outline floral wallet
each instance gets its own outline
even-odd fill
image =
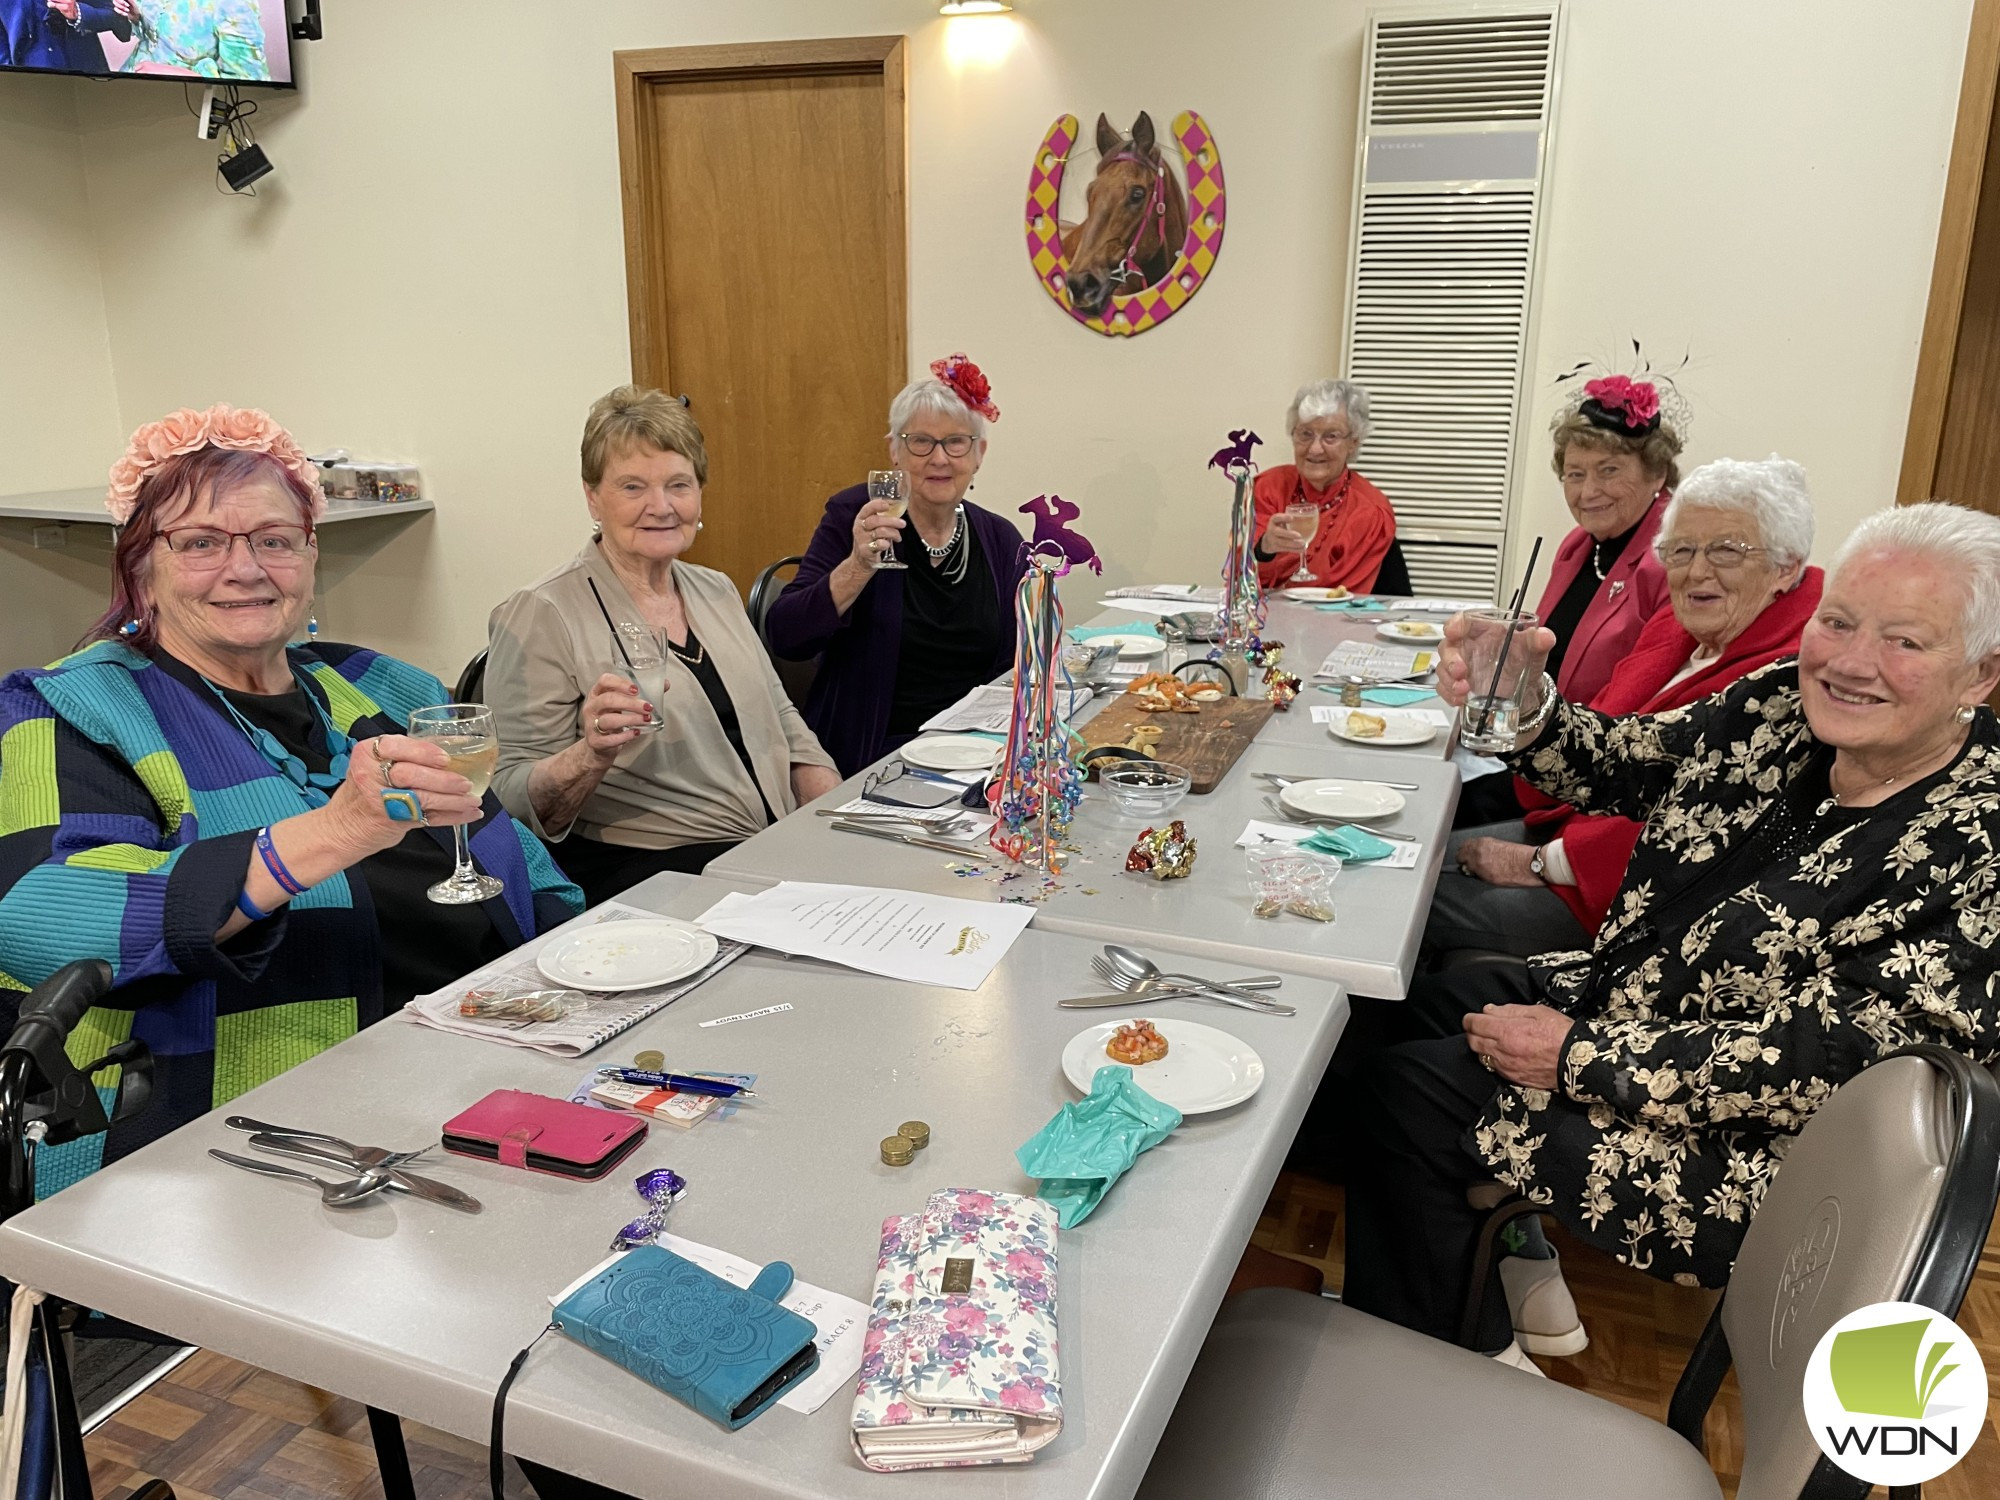
[[[1061,1393],[1056,1332],[1057,1212],[1037,1198],[964,1189],[935,1192],[919,1214],[885,1220],[852,1422],[854,1447],[864,1465],[878,1471],[1024,1462],[1061,1431]]]

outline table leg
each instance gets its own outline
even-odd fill
[[[415,1491],[399,1415],[370,1406],[367,1410],[369,1425],[376,1453],[385,1500],[415,1500]]]

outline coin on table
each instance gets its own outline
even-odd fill
[[[894,1166],[908,1165],[913,1160],[915,1148],[907,1138],[899,1134],[882,1139],[880,1146],[880,1153],[883,1163]]]
[[[915,1120],[905,1122],[898,1128],[898,1135],[904,1138],[916,1149],[922,1149],[927,1146],[930,1138],[930,1127],[926,1122]]]
[[[644,1071],[657,1071],[663,1068],[665,1060],[664,1053],[658,1050],[647,1050],[638,1053],[634,1059],[634,1066]]]

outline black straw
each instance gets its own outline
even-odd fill
[[[628,669],[633,667],[623,642],[621,633],[609,613],[594,578],[587,576],[586,580],[605,620],[611,631],[614,641]]]
[[[1475,734],[1485,735],[1492,719],[1494,701],[1511,648],[1512,635],[1520,628],[1518,619],[1537,560],[1543,538],[1539,535],[1535,538],[1523,578],[1512,599],[1509,609],[1508,634],[1500,652]]]

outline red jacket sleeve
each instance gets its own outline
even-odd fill
[[[1596,932],[1602,925],[1619,888],[1644,825],[1626,817],[1579,814],[1569,818],[1560,831],[1564,850],[1576,879],[1576,887],[1553,886],[1589,932]]]

